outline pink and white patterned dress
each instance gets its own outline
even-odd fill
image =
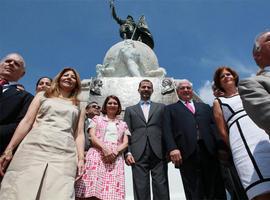
[[[125,199],[125,185],[124,162],[124,158],[123,154],[118,156],[113,164],[103,163],[103,153],[98,149],[92,146],[88,151],[86,156],[85,171],[81,178],[76,182],[75,187],[76,197],[82,198],[95,197],[106,200],[118,200]],[[117,126],[112,125],[108,120],[107,116],[97,116],[92,119],[95,124],[96,132],[95,134],[99,140],[103,142],[109,148],[112,150],[116,150],[117,146],[123,142],[123,138],[125,134],[127,135],[131,133],[129,133],[127,125],[124,121],[116,119],[114,124]],[[115,136],[111,131],[115,130]],[[110,127],[116,127],[115,129]]]

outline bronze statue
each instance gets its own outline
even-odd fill
[[[126,19],[124,19],[124,20],[117,16],[113,0],[110,0],[110,7],[112,11],[112,16],[115,20],[120,26],[119,33],[120,31],[120,37],[125,40],[125,39],[129,39],[136,40],[140,41],[146,44],[151,48],[153,49],[154,47],[154,43],[153,38],[149,30],[144,16],[141,16],[138,23],[136,24],[132,16],[128,15]]]

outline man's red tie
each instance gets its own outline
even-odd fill
[[[1,87],[2,86],[8,83],[9,82],[4,79],[1,79],[0,82]]]

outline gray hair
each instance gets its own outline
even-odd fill
[[[179,89],[181,84],[184,83],[189,83],[191,87],[193,87],[193,83],[191,82],[187,79],[181,79],[176,82],[178,82],[177,87],[177,89]]]
[[[259,39],[264,35],[265,35],[265,34],[270,32],[270,30],[266,30],[266,31],[259,33],[255,38],[252,52],[253,54],[260,51],[261,49],[261,47],[259,43]]]
[[[3,62],[12,55],[16,55],[20,60],[23,68],[25,68],[25,62],[22,56],[18,53],[9,53],[11,54],[7,54],[3,59],[2,57],[1,62]]]

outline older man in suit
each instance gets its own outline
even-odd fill
[[[197,102],[192,100],[193,94],[192,83],[185,79],[179,81],[179,84],[177,88],[177,92],[180,99],[179,101],[173,104],[166,106],[163,121],[164,119],[164,138],[168,154],[175,167],[180,168],[185,193],[188,200],[213,199],[226,199],[225,191],[221,176],[219,165],[217,158],[217,136],[210,106],[206,104]]]
[[[243,102],[243,105],[247,113],[250,117],[259,127],[263,129],[270,135],[270,31],[259,34],[255,41],[253,52],[253,57],[260,69],[257,76],[242,80],[239,83],[239,91],[241,98]]]
[[[169,200],[169,193],[167,177],[167,163],[163,154],[162,137],[162,119],[164,108],[163,104],[152,102],[150,98],[153,92],[153,84],[147,79],[140,81],[138,91],[140,94],[141,99],[139,103],[133,106],[126,108],[124,119],[128,126],[131,133],[129,140],[128,152],[126,155],[126,163],[132,166],[134,196],[135,200],[151,200],[150,187],[150,174],[151,172],[152,182],[153,199],[156,200],[160,199],[165,200]]]
[[[29,106],[32,100],[33,96],[29,93],[23,90],[17,89],[17,82],[25,73],[25,63],[23,57],[16,53],[9,54],[0,61],[0,155],[3,153],[11,138],[15,130],[19,123],[26,113]]]

